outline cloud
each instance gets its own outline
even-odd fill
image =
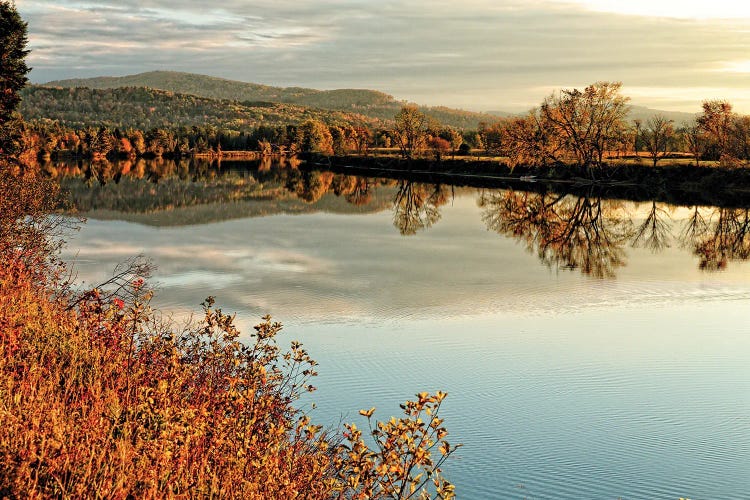
[[[558,0],[564,3],[582,6],[587,9],[595,11],[645,17],[655,17],[681,19],[750,19],[750,4],[739,2],[735,0],[713,0],[709,2],[698,0],[630,0],[626,1],[618,0]]]
[[[743,22],[637,17],[592,11],[591,5],[553,0],[511,1],[468,0],[459,4],[448,0],[397,2],[393,0],[374,2],[359,0],[255,1],[226,0],[219,9],[194,0],[145,2],[104,0],[77,1],[25,0],[18,7],[29,23],[34,81],[80,76],[119,75],[155,69],[190,71],[274,85],[296,85],[323,88],[361,87],[379,89],[408,100],[478,109],[524,109],[539,103],[545,94],[534,94],[534,87],[559,85],[582,86],[597,80],[622,80],[626,92],[629,87],[670,87],[678,89],[726,88],[739,98],[747,88],[736,73],[714,71],[722,62],[746,59],[746,47],[750,45],[750,33]]]

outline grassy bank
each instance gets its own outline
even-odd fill
[[[445,441],[447,433],[438,415],[445,394],[418,394],[416,399],[403,405],[402,417],[376,423],[371,410],[361,412],[371,426],[370,447],[354,424],[327,430],[315,424],[296,403],[301,394],[315,390],[311,383],[317,364],[296,340],[286,350],[277,343],[282,327],[267,316],[256,326],[248,342],[242,342],[232,315],[224,313],[210,297],[203,305],[202,320],[185,326],[167,322],[149,306],[148,266],[134,261],[120,268],[107,284],[79,293],[68,279],[72,271],[55,258],[68,219],[55,216],[59,199],[56,184],[30,171],[16,176],[0,167],[0,249],[5,259],[0,271],[0,433],[0,497],[9,498],[359,498],[452,498],[454,487],[439,474],[441,465],[456,449]]]

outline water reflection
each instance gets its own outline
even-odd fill
[[[507,191],[499,193],[482,193],[478,203],[483,209],[483,220],[489,229],[522,241],[528,250],[536,254],[543,263],[551,267],[569,269],[579,269],[584,273],[599,277],[614,277],[617,269],[626,263],[624,247],[633,236],[633,223],[626,215],[622,201],[603,200],[599,197],[559,195],[550,193],[543,194]]]
[[[402,179],[398,184],[398,189],[393,203],[394,225],[402,235],[413,235],[421,230],[429,228],[439,221],[441,217],[440,207],[446,204],[449,199],[449,189],[441,185],[433,185],[418,183]]]
[[[155,214],[188,207],[203,211],[237,202],[250,204],[225,210],[213,209],[209,217],[192,214],[190,223],[208,222],[245,216],[326,211],[345,213],[392,211],[394,225],[401,235],[410,236],[433,227],[441,220],[443,207],[456,196],[457,188],[462,196],[475,196],[486,229],[518,241],[545,265],[553,269],[574,270],[596,278],[614,278],[627,263],[628,248],[645,248],[657,254],[674,245],[688,250],[698,258],[698,268],[707,271],[723,270],[731,260],[747,260],[750,256],[750,209],[696,206],[679,208],[652,200],[646,205],[604,198],[593,190],[586,193],[564,194],[548,191],[536,192],[463,188],[405,180],[379,179],[298,168],[299,162],[293,158],[266,156],[253,161],[223,161],[196,158],[176,160],[164,159],[49,163],[41,166],[47,173],[59,179],[70,194],[72,207],[82,212],[107,210],[122,214]],[[163,223],[178,224],[178,216]],[[676,210],[684,215],[675,218]]]
[[[706,216],[696,211],[687,224],[682,234],[686,234],[690,236],[685,242],[692,247],[694,254],[700,258],[700,269],[713,270],[724,269],[730,260],[747,260],[750,255],[750,210],[746,208],[738,209],[715,208]]]
[[[673,222],[669,212],[669,208],[664,208],[652,200],[651,208],[642,223],[635,228],[633,239],[633,246],[640,246],[650,249],[652,252],[657,253],[670,246],[672,235],[671,231]]]
[[[123,206],[115,217],[144,224],[92,220],[73,243],[67,257],[78,261],[79,277],[93,284],[103,281],[119,260],[142,252],[156,260],[159,308],[184,315],[209,294],[218,296],[223,308],[247,319],[243,331],[251,331],[252,318],[269,313],[285,322],[288,338],[301,338],[322,364],[315,421],[336,424],[345,411],[375,405],[384,408],[425,387],[441,387],[453,394],[447,415],[455,441],[465,443],[464,454],[451,474],[465,498],[561,497],[596,498],[740,498],[748,489],[748,371],[746,359],[750,348],[745,309],[750,300],[748,265],[726,264],[747,249],[746,212],[740,209],[610,200],[593,191],[575,194],[476,189],[350,176],[285,167],[223,164],[180,179],[180,166],[155,182],[128,174],[101,187],[96,177],[88,188],[82,176],[69,179],[82,197],[104,192]],[[240,184],[256,190],[244,200],[186,206],[190,199],[140,214],[168,186],[186,191],[195,184],[195,198],[205,200],[211,188],[230,193]],[[698,249],[706,248],[729,269],[719,275],[708,273]],[[227,222],[155,230],[155,219],[174,215],[167,225],[223,220]],[[324,212],[357,213],[372,212],[366,217],[329,216]],[[209,209],[217,211],[215,219],[191,217]],[[541,263],[574,271],[550,274]],[[305,212],[306,216],[250,217]],[[588,279],[617,274],[617,279]]]

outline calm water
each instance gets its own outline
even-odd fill
[[[229,195],[194,205],[200,196],[167,175],[157,184],[147,177],[103,184],[75,178],[65,180],[90,218],[70,244],[65,256],[76,263],[79,277],[91,284],[103,281],[118,262],[141,252],[157,263],[158,304],[177,317],[187,316],[207,295],[215,295],[224,310],[236,311],[246,329],[266,312],[285,324],[286,340],[301,339],[320,363],[313,417],[320,423],[335,425],[342,419],[364,424],[357,410],[375,405],[380,419],[399,414],[398,404],[421,390],[449,392],[443,411],[452,442],[465,444],[445,473],[457,484],[458,498],[750,499],[750,324],[747,319],[750,289],[750,219],[746,210],[673,206],[557,195],[442,187],[292,171],[247,171],[242,168],[216,170]],[[139,208],[149,196],[175,196],[169,207]],[[187,174],[181,182],[196,185],[201,179]]]

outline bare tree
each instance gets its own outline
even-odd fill
[[[653,162],[653,166],[656,167],[658,161],[663,158],[668,154],[668,149],[674,138],[674,129],[671,120],[666,119],[663,115],[656,115],[648,120],[645,128],[641,130],[642,139],[649,156]]]
[[[700,160],[706,149],[706,138],[704,133],[700,126],[695,123],[690,124],[684,124],[682,128],[682,133],[687,149],[694,158],[696,167],[700,166]]]

